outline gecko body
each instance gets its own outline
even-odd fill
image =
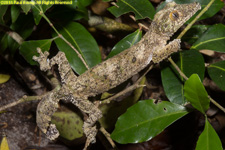
[[[60,90],[51,93],[39,103],[37,110],[37,124],[42,131],[46,134],[49,139],[53,140],[59,136],[58,130],[56,129],[55,125],[50,123],[52,114],[57,110],[59,100],[64,100],[72,102],[76,106],[83,112],[88,114],[88,118],[84,122],[83,128],[84,132],[87,137],[87,140],[85,148],[91,143],[95,143],[95,138],[97,131],[95,124],[98,119],[102,117],[102,113],[93,103],[88,100],[88,97],[95,96],[111,89],[122,83],[143,69],[152,61],[157,64],[174,52],[178,51],[180,47],[180,39],[175,39],[167,44],[167,42],[174,33],[192,16],[201,8],[199,3],[181,4],[176,4],[174,1],[166,5],[163,9],[157,12],[151,25],[148,32],[144,36],[138,43],[117,55],[103,62],[88,70],[80,76],[76,77],[70,67],[64,53],[60,52],[54,57],[50,61],[46,61],[48,55],[47,51],[43,54],[39,48],[38,53],[41,55],[38,57],[34,56],[33,59],[39,62],[41,70],[45,71],[51,68],[52,65],[58,64],[60,76],[61,76],[62,86]]]

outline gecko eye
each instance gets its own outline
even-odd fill
[[[179,19],[179,13],[175,10],[176,11],[172,11],[169,15],[169,16],[172,21],[177,21],[175,20]]]

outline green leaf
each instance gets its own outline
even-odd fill
[[[14,23],[16,21],[20,14],[20,7],[17,6],[19,5],[12,5],[11,8],[11,13],[12,23]]]
[[[54,113],[52,117],[52,123],[56,125],[56,126],[59,131],[61,137],[63,137],[63,138],[71,141],[75,139],[80,138],[83,136],[83,129],[82,131],[83,122],[82,118],[79,115],[72,111],[66,110],[67,111],[62,111]]]
[[[162,64],[161,75],[163,86],[165,92],[167,97],[171,102],[179,104],[185,104],[186,100],[184,96],[183,87],[184,80],[175,69],[171,64],[167,63],[166,64]],[[204,60],[202,56],[198,51],[193,50],[189,50],[187,51],[183,51],[176,54],[172,56],[172,58],[184,74],[188,77],[192,75],[193,73],[197,73],[200,77],[202,81],[203,80],[205,71]]]
[[[17,32],[24,40],[31,35],[31,34],[33,30],[34,25],[33,16],[30,14],[26,15],[21,13],[15,23],[13,23],[10,27],[13,31]],[[15,40],[8,36],[8,46],[12,54],[14,54],[16,50],[19,46],[19,45]]]
[[[182,37],[182,41],[189,42],[187,43],[192,44],[195,43],[201,36],[202,38],[202,36],[205,32],[206,31],[212,26],[209,25],[195,25],[191,27],[189,31],[188,29],[188,32]]]
[[[93,0],[74,0],[72,5],[54,5],[53,10],[47,16],[53,20],[57,18],[57,23],[60,19],[60,21],[65,23],[66,21],[68,22],[72,20],[78,20],[83,18],[88,19],[88,11],[86,7],[91,4]]]
[[[78,8],[83,8],[88,6],[94,1],[92,0],[75,0],[74,6],[75,5],[77,5]],[[76,4],[76,2],[77,2],[77,3]]]
[[[4,18],[3,18],[7,10],[8,6],[6,5],[0,5],[0,23],[3,24],[5,23]]]
[[[179,105],[175,104],[166,101],[160,102],[162,103],[155,104],[153,100],[143,100],[145,101],[140,101],[136,104],[129,108],[126,113],[119,117],[114,130],[111,135],[111,138],[117,142],[122,144],[131,143],[137,143],[149,140],[156,136],[172,123],[182,117],[188,113],[185,109],[185,108]]]
[[[22,9],[25,13],[25,14],[29,14],[28,13],[30,10],[32,5],[30,4],[22,4],[20,5]],[[23,0],[26,1],[28,0]]]
[[[10,78],[10,75],[2,74],[0,74],[0,84],[7,82]]]
[[[28,41],[23,42],[20,47],[20,53],[26,60],[26,61],[32,65],[38,65],[38,63],[31,58],[35,55],[38,56],[40,55],[37,52],[37,47],[41,48],[42,52],[47,51],[49,51],[52,41],[52,39],[46,39],[48,40],[44,40]]]
[[[42,9],[44,14],[46,11],[47,10],[53,5],[35,5],[33,6],[32,7],[32,11],[34,18],[35,24],[38,25],[42,17],[40,14],[40,10],[39,12],[40,6]]]
[[[81,12],[69,5],[70,6],[66,5],[54,5],[54,6],[51,12],[49,14],[48,12],[48,17],[52,20],[56,20],[62,22],[70,22],[72,20],[78,20],[86,17],[87,19],[88,15],[85,12],[81,11]]]
[[[203,131],[199,137],[196,148],[196,150],[223,150],[222,144],[220,140],[220,139],[217,134],[213,128],[210,124],[207,118],[205,120],[205,127]]]
[[[151,3],[147,0],[117,0],[119,1],[115,4],[119,7],[113,6],[107,9],[115,16],[118,17],[124,14],[129,12],[133,12],[135,15],[136,20],[143,19],[147,17],[153,19],[155,12],[155,10]]]
[[[4,134],[0,145],[0,150],[10,150],[9,147],[8,143],[7,138]]]
[[[211,78],[218,86],[219,87],[223,90],[225,91],[225,61],[221,61],[216,63],[215,63],[208,66],[208,71],[209,75]]]
[[[200,20],[212,17],[213,16],[223,8],[224,4],[221,0],[215,0],[211,6],[209,8],[198,20]],[[187,0],[185,1],[192,2],[199,2],[201,4],[202,8],[201,10],[204,9],[211,0]],[[184,0],[180,0],[178,1],[182,1]],[[196,16],[198,13],[195,15]]]
[[[211,27],[195,42],[191,48],[194,49],[199,50],[206,49],[221,52],[225,52],[225,48],[224,50],[225,44],[225,26],[222,24],[216,24]]]
[[[205,114],[205,111],[208,110],[210,102],[208,95],[198,75],[197,74],[193,74],[185,83],[184,88],[184,95],[188,102],[189,101],[192,105],[192,106],[198,110],[202,113]]]
[[[95,40],[87,30],[81,25],[78,23],[72,22],[64,26],[59,29],[60,35],[61,33],[64,37],[66,39],[74,46],[81,55],[90,68],[101,62],[101,55],[97,44]],[[81,74],[87,70],[80,58],[79,58],[77,54],[69,45],[65,43],[62,39],[59,38],[55,40],[57,46],[59,50],[64,52],[71,66],[74,70],[76,73]],[[52,36],[57,36],[55,32]]]
[[[129,48],[135,44],[139,41],[140,41],[140,40],[142,36],[142,30],[141,32],[138,28],[138,30],[133,33],[132,33],[128,35],[117,43],[112,49],[112,50],[109,54],[107,58],[109,58],[115,55],[116,55],[124,50],[128,49]]]
[[[5,34],[3,35],[2,36],[0,42],[0,53],[3,53],[6,49],[8,45],[8,36],[9,35]]]

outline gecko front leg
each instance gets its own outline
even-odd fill
[[[176,52],[180,49],[180,45],[181,41],[180,39],[175,39],[172,41],[164,47],[161,49],[154,51],[152,56],[152,60],[154,63],[158,63],[160,62],[171,55],[172,53]]]
[[[40,65],[40,69],[43,71],[45,71],[50,70],[53,65],[57,64],[58,66],[59,73],[61,78],[61,82],[67,84],[70,82],[74,82],[75,81],[77,77],[72,70],[70,66],[64,53],[60,51],[58,52],[56,56],[55,56],[49,60],[48,57],[49,53],[46,51],[43,53],[40,48],[37,48],[37,52],[39,53],[39,57],[35,56],[33,56],[33,60],[37,61]]]

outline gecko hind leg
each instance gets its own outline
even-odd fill
[[[95,143],[96,141],[97,129],[95,123],[102,117],[102,113],[95,104],[88,100],[83,99],[79,98],[76,98],[71,95],[71,96],[66,99],[68,100],[74,104],[76,106],[83,112],[88,114],[88,118],[84,121],[83,128],[83,130],[87,138],[84,150],[85,148],[86,150],[90,143]]]
[[[36,119],[37,125],[41,130],[41,131],[47,135],[47,138],[51,140],[55,140],[59,135],[59,133],[57,129],[56,128],[55,124],[52,124],[50,123],[52,115],[57,111],[58,107],[58,105],[59,99],[57,99],[56,94],[56,92],[51,92],[43,98],[38,105],[36,113]]]
[[[61,79],[61,82],[67,84],[71,82],[75,82],[75,81],[77,77],[74,73],[66,57],[64,52],[59,51],[56,56],[53,57],[50,61],[50,65],[52,66],[56,64],[58,65],[58,68]]]

